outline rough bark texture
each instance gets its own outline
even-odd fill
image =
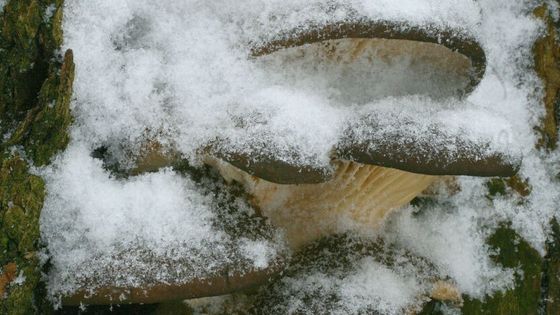
[[[47,313],[53,308],[45,305],[40,281],[41,273],[38,255],[39,248],[39,219],[45,195],[44,181],[40,178],[29,173],[30,165],[42,166],[48,164],[54,154],[65,147],[68,141],[67,128],[72,121],[69,110],[74,72],[73,56],[70,50],[60,57],[58,50],[62,42],[62,18],[63,0],[9,0],[0,14],[0,184],[0,314],[22,314]]]
[[[547,245],[547,254],[545,257],[543,269],[543,289],[541,297],[542,314],[551,315],[560,314],[560,226],[556,220],[554,220],[552,226],[553,236]]]
[[[535,63],[535,69],[540,77],[543,81],[545,94],[543,100],[546,112],[542,126],[538,128],[542,135],[539,146],[551,149],[556,149],[558,138],[558,123],[560,112],[559,106],[560,86],[560,47],[558,44],[558,33],[552,19],[549,15],[547,8],[543,6],[535,10],[535,15],[543,20],[546,25],[547,34],[537,41],[534,47]]]

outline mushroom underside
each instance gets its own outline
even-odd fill
[[[393,210],[399,208],[408,203],[437,180],[437,176],[417,174],[394,169],[345,161],[339,161],[332,179],[324,183],[316,184],[283,185],[267,181],[251,175],[229,164],[216,159],[208,159],[208,163],[214,166],[227,181],[241,183],[249,194],[251,204],[275,226],[284,230],[292,248],[296,249],[322,237],[356,228],[371,232],[379,228],[386,216]]]
[[[401,68],[396,70],[404,70],[406,74],[413,74],[414,77],[435,78],[439,77],[438,83],[447,86],[458,81],[444,82],[446,78],[468,78],[468,80],[457,85],[460,90],[449,89],[451,96],[467,95],[478,85],[486,70],[486,57],[484,51],[475,38],[459,30],[440,28],[427,25],[417,26],[387,21],[357,20],[313,27],[302,27],[284,32],[275,37],[258,42],[252,49],[252,56],[267,60],[267,56],[279,53],[279,62],[284,65],[286,60],[301,65],[301,61],[315,65],[319,63],[335,63],[346,65],[362,60],[368,63],[367,68],[383,63],[394,66],[397,61],[404,61],[404,65],[412,66],[412,70]],[[363,73],[361,68],[356,73]],[[320,69],[306,68],[315,71]],[[316,60],[304,59],[310,57]],[[395,86],[388,90],[393,91]],[[403,89],[401,93],[407,93]]]
[[[257,58],[256,63],[269,74],[270,81],[286,82],[299,88],[320,89],[326,91],[330,99],[342,105],[364,104],[386,97],[394,97],[419,94],[429,96],[435,99],[464,96],[472,81],[473,62],[464,55],[439,44],[399,39],[369,38],[342,38],[326,40],[278,50]]]

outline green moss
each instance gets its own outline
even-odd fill
[[[12,0],[7,2],[1,15],[0,36],[0,93],[0,115],[3,121],[0,131],[3,134],[11,132],[26,115],[28,111],[36,107],[37,99],[40,90],[49,74],[49,65],[56,56],[56,52],[62,42],[62,0]],[[48,13],[54,8],[53,14]]]
[[[483,300],[474,299],[464,296],[464,304],[461,310],[461,314],[468,315],[521,315],[542,314],[542,302],[543,258],[528,243],[523,240],[510,227],[501,227],[486,241],[497,254],[491,258],[498,264],[504,267],[518,270],[515,277],[515,288],[487,297]],[[420,315],[440,315],[444,306],[441,302],[431,301],[424,308]],[[558,269],[551,270],[551,274],[558,280]],[[557,309],[551,309],[550,314],[560,314]],[[549,290],[550,294],[558,294],[558,291],[553,292]]]
[[[24,71],[28,70],[36,59],[39,53],[39,47],[36,42],[40,31],[40,27],[43,22],[43,11],[38,0],[20,0],[16,1],[9,1],[4,8],[4,13],[2,34],[4,45],[11,50],[7,54],[11,57],[10,66],[20,71]],[[21,53],[19,56],[15,53]]]
[[[558,105],[560,98],[560,46],[557,36],[558,33],[554,25],[552,16],[551,18],[549,12],[546,6],[541,6],[535,10],[535,16],[543,20],[546,26],[546,35],[539,39],[535,44],[533,49],[535,64],[535,69],[537,73],[544,82],[544,97],[543,102],[546,112],[542,125],[537,128],[541,133],[542,137],[537,145],[542,148],[555,149],[558,141],[558,118],[560,114],[558,111]]]
[[[59,65],[52,65],[50,73],[41,90],[39,96],[39,105],[40,111],[34,116],[24,140],[24,146],[28,154],[38,166],[46,165],[54,154],[66,147],[69,140],[68,135],[66,131],[72,121],[69,107],[71,99],[74,76],[74,70],[73,55],[71,51],[67,51],[59,71]]]
[[[16,315],[24,315],[37,313],[37,310],[34,304],[34,289],[40,280],[38,274],[37,263],[33,264],[27,264],[24,268],[20,270],[21,275],[25,277],[25,281],[20,284],[11,284],[8,297],[4,303],[5,307],[5,314]]]
[[[0,256],[0,265],[5,265],[9,263],[17,263],[17,274],[25,277],[25,281],[21,284],[10,284],[7,289],[7,295],[5,299],[0,299],[0,314],[35,314],[35,301],[34,290],[38,285],[40,278],[39,263],[35,253],[38,249],[39,229],[39,218],[44,198],[44,183],[40,178],[29,174],[27,164],[18,154],[5,158],[2,162],[0,169],[0,237],[3,255]]]
[[[506,188],[507,190],[506,182],[501,178],[496,178],[488,181],[486,184],[488,191],[488,197],[490,198],[498,196],[502,196],[506,194]]]
[[[0,260],[0,264],[6,264],[5,258],[22,256],[36,249],[36,243],[39,237],[39,217],[43,202],[44,196],[44,185],[41,179],[27,173],[28,169],[26,164],[18,155],[3,161],[0,171],[0,224],[4,235],[3,239],[17,243],[16,251]]]
[[[526,197],[530,195],[532,188],[529,183],[528,179],[523,180],[517,175],[507,178],[494,178],[489,180],[486,184],[488,191],[487,198],[492,199],[498,196],[505,196],[511,192],[516,194],[521,197]]]
[[[552,236],[550,240],[547,244],[547,254],[545,258],[543,280],[542,305],[543,313],[549,315],[555,315],[560,314],[560,226],[556,220],[553,220],[552,225]]]
[[[16,274],[26,281],[16,283],[11,280],[1,288],[5,293],[0,298],[0,314],[45,314],[53,310],[43,298],[44,288],[40,281],[41,270],[37,254],[39,248],[39,219],[45,195],[45,186],[41,178],[30,174],[28,162],[19,154],[11,154],[13,147],[23,148],[28,159],[38,166],[46,165],[57,152],[65,147],[68,141],[67,129],[71,122],[69,106],[74,76],[74,65],[71,51],[67,52],[62,60],[56,55],[62,41],[63,0],[9,0],[0,15],[0,87],[0,139],[4,139],[0,146],[0,266],[17,266]]]
[[[523,240],[510,227],[502,227],[489,239],[488,243],[498,254],[493,257],[495,262],[507,268],[517,268],[520,272],[516,273],[515,288],[502,293],[498,293],[491,297],[487,297],[485,301],[475,300],[465,297],[465,303],[462,310],[463,314],[470,315],[478,314],[507,315],[522,315],[539,314],[539,307],[541,295],[541,276],[543,260],[539,253]]]

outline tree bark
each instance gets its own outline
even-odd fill
[[[52,312],[53,308],[46,303],[42,292],[41,271],[38,254],[40,249],[39,219],[45,195],[45,188],[42,178],[29,174],[29,163],[38,166],[46,165],[55,153],[64,148],[68,141],[67,128],[72,121],[69,110],[74,74],[73,56],[71,50],[59,57],[56,52],[62,44],[62,0],[9,0],[0,14],[0,138],[0,204],[0,314],[41,314]]]

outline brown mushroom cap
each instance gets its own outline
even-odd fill
[[[285,265],[282,261],[265,269],[245,272],[230,272],[227,267],[222,272],[211,277],[196,279],[182,283],[173,284],[165,283],[146,284],[146,286],[126,287],[115,287],[107,286],[96,289],[93,293],[86,289],[82,289],[62,298],[63,305],[74,306],[83,304],[98,305],[123,304],[151,304],[179,300],[222,295],[256,287],[263,284],[267,283],[284,269]]]
[[[365,263],[369,264],[376,263],[385,266],[387,271],[393,270],[400,273],[414,275],[417,281],[438,282],[434,267],[431,262],[404,249],[385,244],[382,239],[369,239],[350,234],[338,234],[320,239],[304,248],[294,256],[290,265],[285,271],[281,280],[260,289],[255,302],[256,314],[284,314],[288,313],[303,314],[349,313],[347,306],[357,306],[356,310],[351,313],[368,314],[380,314],[380,310],[375,308],[380,302],[375,299],[349,299],[344,289],[345,285],[353,284],[358,275],[367,278],[359,264]],[[428,299],[419,296],[419,299],[411,303],[408,307],[420,306]],[[364,283],[360,283],[359,289],[367,289]],[[403,309],[400,313],[404,314],[413,313]],[[380,277],[379,282],[387,281]],[[367,290],[363,294],[370,294]],[[426,296],[431,292],[425,292]],[[356,293],[361,291],[352,291]]]
[[[252,57],[265,57],[284,50],[307,45],[345,39],[359,39],[352,51],[344,53],[363,53],[363,45],[380,45],[387,55],[403,46],[402,51],[413,56],[415,50],[433,60],[434,65],[439,58],[444,60],[439,62],[461,72],[468,79],[455,96],[463,97],[469,94],[480,82],[486,70],[486,57],[483,49],[475,39],[460,30],[448,29],[440,29],[430,26],[418,26],[386,21],[357,20],[320,26],[301,28],[283,33],[270,40],[255,45],[251,50]],[[411,138],[403,134],[394,133],[385,137],[357,138],[353,130],[354,126],[349,126],[334,151],[334,158],[367,164],[393,168],[415,173],[431,175],[509,176],[514,175],[518,170],[521,158],[517,156],[512,157],[499,152],[492,152],[490,143],[476,143],[460,135],[447,135],[445,130],[436,130],[432,138],[436,138],[442,145],[434,146],[429,138],[421,139]],[[217,152],[215,156],[252,175],[277,184],[311,184],[325,182],[332,178],[332,171],[323,168],[282,161],[271,155],[237,152],[233,154]],[[374,131],[378,129],[380,123],[372,120],[367,123],[367,128]],[[364,43],[364,39],[381,40],[386,42]],[[444,74],[454,72],[440,67],[435,71],[440,71]],[[468,66],[464,67],[466,58]],[[387,45],[390,41],[396,44]]]
[[[149,246],[141,240],[114,244],[106,251],[91,255],[86,263],[78,265],[59,265],[52,275],[54,283],[63,284],[54,294],[60,297],[63,305],[76,305],[85,304],[100,305],[142,303],[146,304],[227,294],[261,285],[282,272],[290,255],[284,235],[265,220],[247,202],[243,192],[237,186],[226,184],[216,172],[207,167],[194,168],[186,162],[174,161],[175,170],[189,176],[200,189],[199,194],[211,196],[213,200],[212,207],[213,215],[208,223],[219,236],[215,239],[205,239],[200,243],[190,244],[188,240],[175,243],[168,247],[160,249]],[[151,171],[160,164],[161,158],[157,151],[161,146],[150,146],[154,151],[147,156],[158,158],[141,160],[142,168],[130,170],[134,173]],[[84,252],[94,251],[84,245]]]
[[[222,151],[217,151],[213,155],[248,173],[253,176],[272,182],[279,184],[315,184],[325,182],[332,178],[333,174],[332,168],[314,166],[289,162],[270,156],[259,154],[251,154],[239,152],[233,153],[225,153]]]
[[[396,139],[393,143],[389,141],[377,146],[375,150],[371,150],[368,141],[346,145],[340,145],[336,152],[340,158],[360,163],[399,169],[410,172],[431,175],[457,175],[487,177],[509,177],[514,175],[518,172],[520,165],[520,159],[512,160],[508,157],[498,153],[486,155],[479,150],[476,145],[462,139],[456,139],[455,143],[459,144],[459,148],[452,158],[448,156],[449,152],[441,149],[437,150],[430,146],[420,142],[409,142],[401,145]]]
[[[446,131],[435,127],[430,130],[431,134],[427,137],[413,137],[402,129],[390,128],[390,132],[385,130],[383,124],[388,123],[379,121],[376,117],[368,117],[359,122],[360,126],[350,126],[337,147],[335,155],[340,159],[354,161],[359,163],[394,168],[415,173],[431,175],[461,175],[487,177],[497,176],[506,177],[513,176],[518,172],[521,162],[521,157],[514,153],[506,153],[492,150],[489,142],[474,141],[461,134],[446,133]],[[407,120],[406,123],[414,126],[414,122]],[[399,120],[392,123],[398,124]]]
[[[440,29],[434,26],[420,26],[388,21],[373,21],[364,19],[355,21],[343,22],[316,27],[312,26],[304,29],[297,29],[280,34],[275,39],[255,45],[251,52],[253,57],[268,55],[282,49],[331,40],[350,38],[359,39],[380,39],[399,40],[428,43],[444,46],[452,52],[456,52],[468,58],[471,62],[472,69],[469,71],[470,79],[462,94],[469,94],[480,82],[486,70],[486,57],[483,49],[477,41],[460,30],[448,29]]]

